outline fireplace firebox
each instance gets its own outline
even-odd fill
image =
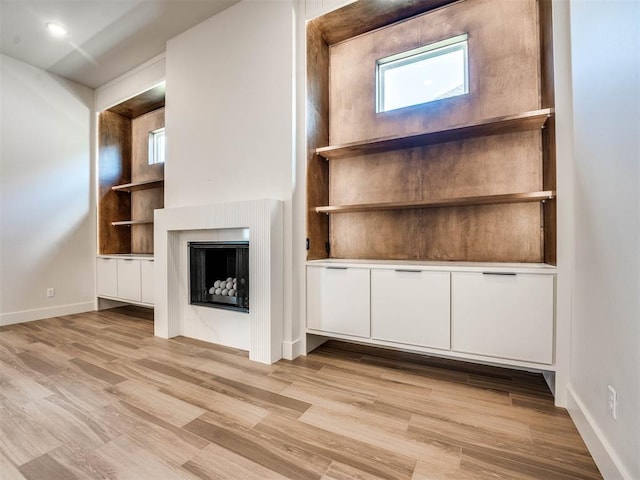
[[[245,312],[249,313],[249,241],[236,241],[234,242],[188,242],[189,256],[190,304]]]

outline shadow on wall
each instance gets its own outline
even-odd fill
[[[94,198],[92,171],[93,90],[89,89],[3,55],[0,70],[2,76],[0,165],[2,173],[0,181],[0,314],[29,311],[93,301],[95,243]],[[46,288],[56,288],[56,297],[46,298]]]

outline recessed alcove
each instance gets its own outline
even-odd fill
[[[164,163],[149,163],[149,133],[165,127],[165,83],[152,88],[99,113],[98,120],[98,184],[99,188],[98,211],[98,255],[121,254],[153,254],[153,211],[164,206]]]
[[[356,2],[307,23],[307,208],[308,260],[335,259],[527,263],[556,264],[554,113],[550,1],[524,0],[516,2],[414,2],[411,8],[386,8],[379,2]],[[387,59],[464,35],[467,40],[469,93],[385,112],[376,111],[376,64]]]

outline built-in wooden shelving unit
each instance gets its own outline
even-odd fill
[[[164,207],[164,163],[149,163],[149,133],[164,127],[165,88],[163,84],[129,99],[100,113],[99,117],[98,154],[98,255],[125,254],[153,254],[153,211]]]
[[[547,108],[514,115],[485,119],[481,121],[467,124],[456,125],[446,129],[433,131],[419,132],[407,135],[378,138],[362,142],[357,142],[340,145],[322,147],[315,150],[316,154],[328,159],[334,159],[385,152],[403,149],[471,139],[472,138],[539,129],[543,128],[547,120],[553,113],[552,109]]]
[[[158,179],[156,180],[150,180],[119,185],[113,186],[111,190],[116,191],[130,192],[163,187],[164,185],[164,179]]]
[[[536,192],[516,193],[494,195],[474,196],[420,201],[398,202],[391,202],[368,204],[323,206],[314,208],[316,212],[329,214],[363,212],[407,209],[448,207],[480,205],[489,205],[515,203],[542,202],[555,198],[555,191],[540,191]]]
[[[494,263],[556,263],[556,179],[551,0],[498,0],[490,6],[473,2],[449,2],[436,8],[426,0],[419,15],[400,16],[400,10],[390,6],[385,22],[377,22],[377,12],[369,9],[375,2],[355,2],[356,13],[346,8],[311,20],[307,26],[307,65],[307,104],[311,120],[307,126],[306,192],[307,196],[307,260],[336,259],[479,262]],[[378,91],[372,79],[370,65],[399,51],[399,46],[388,39],[403,38],[405,48],[419,48],[428,43],[420,32],[429,31],[429,39],[446,39],[453,30],[468,31],[473,38],[474,50],[469,57],[469,94],[380,113],[373,108]],[[335,43],[336,23],[350,31],[355,23],[369,26],[366,35],[341,35]],[[499,22],[498,13],[508,7],[521,24]],[[465,21],[470,17],[478,21],[472,25]],[[539,17],[530,15],[537,8]]]
[[[355,2],[307,22],[307,77],[306,104],[308,108],[306,174],[307,209],[306,330],[309,342],[317,342],[318,336],[454,358],[550,371],[562,370],[555,364],[554,352],[566,347],[555,339],[556,178],[552,19],[552,0],[496,0],[492,2],[422,0],[407,8],[376,1]],[[379,84],[372,79],[372,65],[401,51],[426,47],[432,41],[448,39],[454,31],[469,33],[468,93],[379,113],[374,108]],[[490,336],[476,334],[480,331],[499,332],[500,341]],[[514,21],[505,23],[500,17],[506,10]]]

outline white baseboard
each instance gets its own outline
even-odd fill
[[[72,304],[15,312],[0,314],[0,326],[4,326],[33,321],[60,316],[81,313],[96,310],[96,301]]]
[[[579,432],[594,460],[605,480],[635,480],[624,466],[583,403],[571,386],[567,387],[567,409]]]
[[[302,354],[301,349],[302,343],[300,338],[293,341],[282,341],[282,352],[283,358],[288,360],[292,360],[296,358]]]

